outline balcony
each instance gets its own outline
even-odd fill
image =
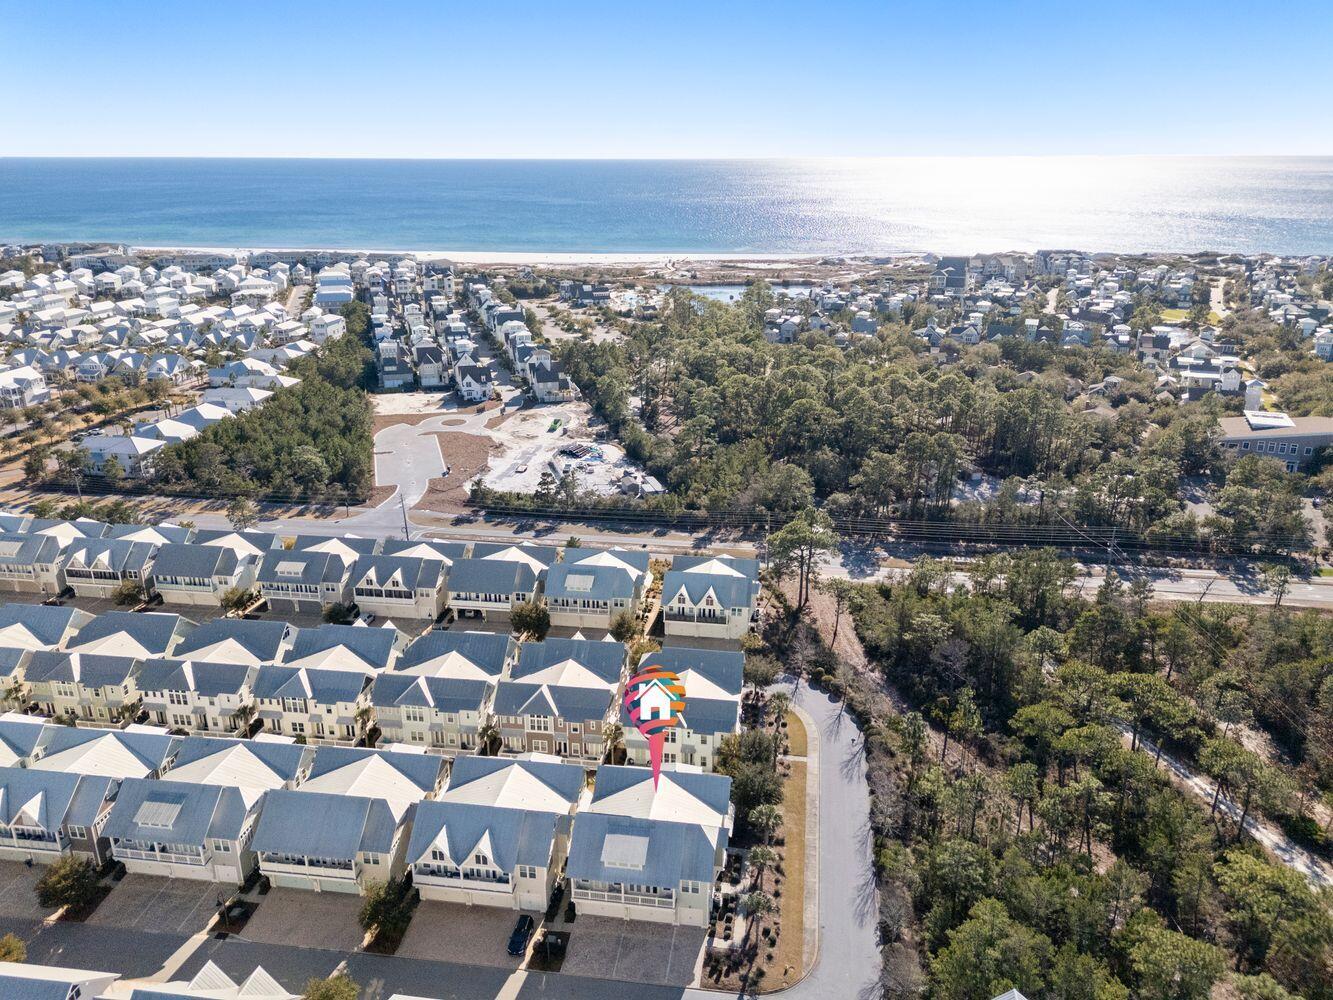
[[[573,893],[574,900],[601,901],[610,903],[634,905],[665,909],[674,907],[674,898],[667,896],[658,896],[642,894],[591,890],[574,888]]]

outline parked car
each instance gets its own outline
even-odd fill
[[[535,920],[529,915],[525,914],[520,916],[509,939],[507,949],[509,955],[517,957],[522,956],[526,950],[535,928]]]

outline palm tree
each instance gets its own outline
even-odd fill
[[[781,813],[776,805],[768,804],[761,804],[751,810],[748,817],[751,826],[763,836],[765,846],[770,845],[772,834],[781,826],[782,820]]]
[[[760,845],[750,850],[748,859],[749,863],[755,871],[755,884],[758,888],[763,886],[763,876],[768,867],[776,864],[778,858],[777,854],[771,847]]]
[[[488,721],[480,727],[478,732],[479,752],[485,755],[493,755],[501,739],[500,731],[497,725],[492,721]]]
[[[624,729],[622,724],[618,722],[612,722],[607,724],[604,730],[604,741],[607,762],[612,764],[616,763],[616,752],[624,752]]]
[[[744,909],[751,919],[750,924],[757,933],[762,931],[764,918],[777,912],[778,907],[774,900],[768,893],[761,891],[755,891],[746,895],[742,901]],[[751,928],[747,927],[747,938]]]
[[[790,706],[791,700],[790,696],[784,692],[779,691],[770,696],[768,706],[772,716],[775,728],[780,728]]]

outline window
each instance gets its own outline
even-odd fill
[[[211,849],[217,853],[230,853],[230,848],[228,842],[224,840],[214,839],[211,842]]]
[[[76,839],[82,839],[86,838],[87,832],[85,827],[80,825],[72,825],[67,828],[69,837]]]
[[[523,865],[519,865],[517,871],[519,877],[533,879],[537,878],[537,869],[535,866]]]
[[[377,866],[381,864],[381,855],[377,853],[365,853],[363,856],[363,863],[369,865],[373,865]]]
[[[473,860],[474,864],[485,866],[490,866],[490,860],[486,854],[479,852],[473,855]]]

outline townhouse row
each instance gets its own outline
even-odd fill
[[[744,657],[740,652],[669,646],[630,664],[624,644],[564,637],[523,644],[504,634],[434,629],[412,640],[393,627],[330,625],[299,629],[279,621],[221,618],[199,626],[176,614],[109,612],[95,617],[69,607],[12,605],[0,606],[0,675],[6,706],[96,726],[117,726],[144,714],[150,723],[183,733],[246,734],[252,731],[314,743],[352,743],[370,740],[451,757],[485,748],[506,755],[537,753],[593,765],[612,751],[639,765],[648,763],[647,744],[630,722],[621,700],[630,668],[661,667],[678,674],[688,693],[687,710],[669,734],[664,759],[712,771],[722,739],[740,731]]]
[[[0,517],[0,590],[53,597],[71,589],[77,597],[110,598],[130,584],[167,605],[219,607],[232,592],[256,590],[274,613],[312,613],[355,604],[361,612],[394,620],[433,620],[449,609],[459,619],[506,620],[518,604],[544,602],[555,627],[608,630],[620,614],[638,615],[653,579],[648,552],[532,545],[320,536],[281,536],[257,531],[199,530],[186,526],[109,525],[91,520],[66,521],[3,513]],[[676,556],[663,579],[664,632],[669,636],[740,640],[752,626],[758,612],[759,568],[757,561],[724,556]]]
[[[27,717],[0,717],[0,857],[46,864],[68,853],[102,862],[115,859],[132,872],[238,885],[257,871],[279,887],[319,892],[360,893],[370,884],[410,875],[423,899],[526,910],[544,909],[560,878],[567,878],[575,905],[584,914],[705,927],[733,825],[729,778],[668,764],[656,785],[648,768],[600,765],[590,783],[587,769],[535,753],[517,758],[471,756],[449,759],[429,754],[195,736],[180,738],[147,728],[92,730],[49,725]]]

